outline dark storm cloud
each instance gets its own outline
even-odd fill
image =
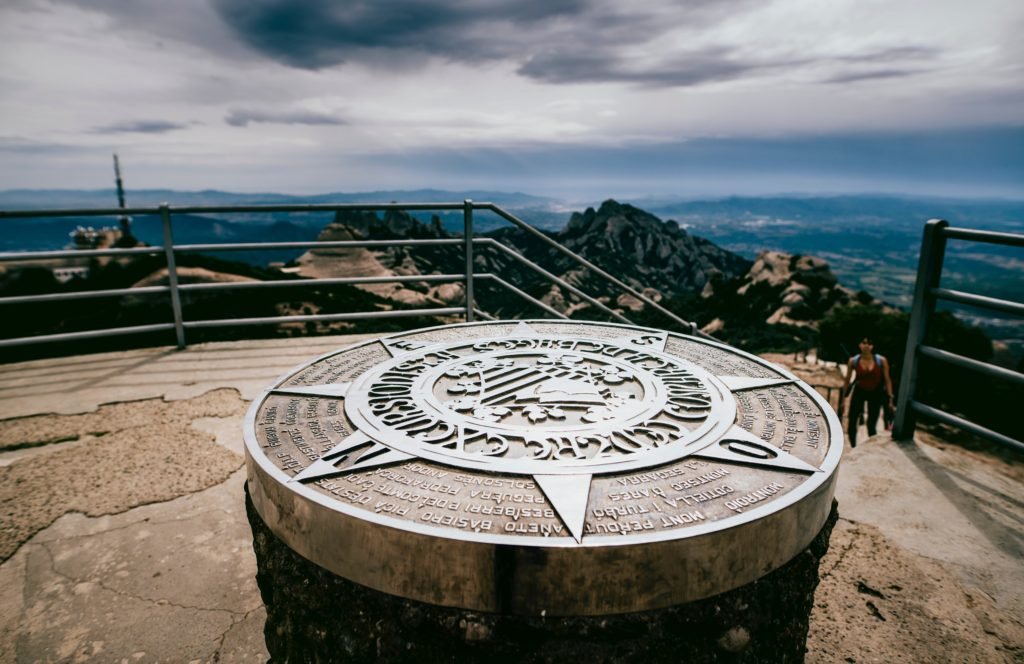
[[[221,17],[245,43],[268,57],[298,68],[317,69],[356,59],[372,58],[384,52],[433,55],[460,61],[474,61],[508,57],[519,42],[529,41],[530,31],[550,22],[583,18],[588,7],[585,0],[552,1],[548,0],[459,0],[452,2],[421,0],[397,0],[390,2],[363,0],[341,3],[330,0],[306,0],[298,3],[281,0],[212,0]]]
[[[108,15],[116,29],[142,30],[157,38],[153,48],[165,48],[163,39],[192,43],[227,59],[251,61],[253,53],[290,67],[314,71],[353,61],[387,71],[415,67],[431,58],[473,64],[501,61],[513,63],[521,76],[550,84],[620,82],[649,87],[682,87],[755,76],[820,63],[840,69],[826,82],[839,83],[895,76],[894,71],[921,71],[942,52],[922,44],[889,45],[855,53],[788,58],[746,52],[735,44],[704,47],[687,54],[659,52],[650,45],[669,34],[676,43],[716,27],[761,5],[757,0],[668,0],[629,4],[610,0],[295,0],[176,0],[175,4],[154,0],[56,0]],[[639,63],[630,54],[639,50],[652,52],[649,58]]]
[[[632,47],[643,46],[675,29],[701,30],[726,21],[745,10],[752,0],[710,1],[622,6],[597,0],[397,0],[390,2],[366,0],[342,3],[331,0],[211,0],[218,14],[242,42],[266,56],[290,66],[314,70],[352,61],[386,67],[407,67],[431,56],[468,63],[503,60],[519,63],[518,74],[550,84],[619,82],[651,87],[683,87],[741,78],[818,62],[858,64],[885,63],[889,72],[895,72],[900,62],[933,59],[939,52],[921,45],[894,46],[856,54],[814,58],[741,55],[738,48],[714,45],[685,54],[659,55],[639,63],[628,55]],[[833,83],[884,77],[857,71],[838,76]]]
[[[128,121],[104,126],[93,129],[93,133],[104,134],[135,133],[160,134],[187,128],[188,124],[165,121],[153,120],[143,120],[139,121]]]
[[[646,43],[679,27],[696,30],[728,19],[757,4],[757,0],[698,0],[653,2],[637,6],[607,0],[299,0],[133,0],[50,0],[107,16],[112,32],[140,31],[153,36],[152,49],[172,48],[175,42],[194,44],[222,57],[234,60],[251,60],[253,52],[291,67],[316,70],[347,62],[358,62],[385,68],[405,68],[422,63],[427,56],[469,63],[505,60],[523,64],[534,54],[553,49],[573,57],[584,52],[615,61],[624,49]],[[536,70],[541,80],[556,80],[558,70],[567,70],[572,63],[560,65],[549,58],[521,70],[527,76]],[[672,81],[674,76],[650,75],[652,85],[660,78]],[[606,80],[620,80],[621,76],[612,76]]]
[[[225,122],[232,126],[243,127],[251,123],[266,123],[296,125],[342,125],[349,124],[344,120],[332,115],[301,110],[289,111],[267,111],[248,109],[232,109],[225,118]]]
[[[624,48],[646,43],[672,29],[683,27],[698,28],[724,18],[751,0],[699,1],[647,10],[588,0],[396,0],[392,2],[312,0],[289,2],[282,0],[212,0],[217,12],[243,42],[268,57],[296,68],[318,69],[350,61],[399,66],[421,61],[425,55],[469,63],[499,60],[526,62],[520,73],[549,81],[575,80],[573,70],[601,80],[620,80],[624,75],[615,73],[615,62]],[[651,83],[673,84],[674,77],[657,72],[648,78]],[[547,57],[530,59],[531,54],[547,52]]]

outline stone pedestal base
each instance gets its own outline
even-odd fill
[[[711,598],[660,610],[595,617],[528,617],[496,615],[428,605],[374,591],[334,575],[294,553],[268,529],[246,495],[258,566],[257,580],[267,612],[266,645],[275,663],[360,661],[415,662],[670,662],[802,662],[819,565],[826,552],[837,514],[835,502],[827,522],[809,546],[788,563],[755,582]]]

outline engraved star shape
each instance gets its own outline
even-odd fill
[[[821,470],[734,424],[721,437],[675,460],[691,457],[751,465],[780,471],[813,473]],[[361,431],[355,431],[290,480],[294,482],[304,482],[408,461],[418,457],[377,442]],[[533,474],[532,477],[576,541],[581,542],[593,473],[583,470],[577,473]],[[795,379],[783,377],[763,378],[732,375],[716,375],[718,379],[733,393],[794,383]],[[272,393],[344,399],[351,382],[308,386],[282,386],[272,389]],[[644,331],[627,334],[619,339],[609,340],[628,346],[664,352],[669,333]],[[430,345],[406,339],[385,339],[379,340],[393,357],[411,353]],[[526,322],[519,322],[509,336],[516,338],[543,336]]]

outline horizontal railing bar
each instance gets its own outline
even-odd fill
[[[90,291],[78,291],[48,294],[0,297],[0,305],[30,303],[36,303],[69,300],[80,300],[107,297],[115,297],[131,295],[143,295],[165,293],[170,291],[169,286],[154,286],[148,287],[113,289]]]
[[[935,297],[945,300],[982,308],[1001,311],[1024,316],[1024,304],[1016,302],[943,288],[933,288],[930,293]]]
[[[198,213],[265,212],[312,212],[357,211],[365,210],[374,211],[399,211],[412,210],[419,211],[442,210],[464,210],[465,202],[447,202],[425,203],[420,202],[402,203],[357,203],[335,204],[286,204],[209,206],[195,205],[171,206],[171,213],[183,213],[194,214]],[[473,208],[485,208],[489,203],[472,203]]]
[[[464,314],[465,307],[454,307],[452,308],[443,308],[365,312],[334,314],[321,314],[233,319],[220,319],[193,321],[187,321],[182,324],[187,329],[193,329],[217,327],[236,325],[260,325],[302,322],[361,320],[380,318],[391,318],[421,316],[432,316]]]
[[[976,360],[931,346],[921,345],[918,349],[919,354],[963,368],[979,372],[985,375],[999,378],[1019,384],[1024,386],[1024,374],[988,363]]]
[[[465,202],[437,202],[435,203],[363,203],[329,204],[199,205],[168,206],[171,213],[199,214],[203,213],[302,212],[328,212],[369,210],[373,211],[404,210],[428,211],[433,210],[464,210]],[[146,207],[118,208],[79,208],[16,210],[0,210],[0,219],[9,218],[124,216],[159,215],[161,211],[160,206]],[[493,204],[484,202],[471,203],[474,209],[490,209]]]
[[[946,227],[940,231],[947,239],[956,239],[1012,246],[1024,247],[1024,234],[981,230],[956,227]]]
[[[550,306],[537,299],[496,275],[488,273],[476,275],[478,279],[485,279],[493,281],[499,285],[541,309],[561,319],[568,319],[569,317]]]
[[[695,333],[697,328],[694,323],[685,320],[649,298],[639,291],[620,280],[546,235],[498,206],[491,204],[488,209],[512,223],[588,269],[619,287],[666,316]]]
[[[103,337],[166,331],[174,331],[174,323],[161,323],[157,324],[92,330],[79,332],[63,333],[6,339],[0,340],[0,348],[27,345],[39,343],[85,340]]]
[[[531,261],[512,249],[492,239],[487,243],[540,274],[550,281],[568,290],[623,323],[632,324],[630,320],[576,287],[570,284]]]
[[[160,215],[160,206],[151,207],[111,208],[70,208],[48,209],[0,210],[0,219],[9,218],[71,217],[86,217],[109,216],[113,217],[155,215]]]
[[[957,427],[991,441],[1007,446],[1019,452],[1024,453],[1024,443],[1002,434],[946,412],[911,399],[908,405],[916,412],[949,425]]]
[[[394,240],[362,240],[340,241],[323,241],[267,242],[212,244],[197,244],[175,245],[174,250],[179,251],[241,251],[314,248],[320,249],[341,248],[356,248],[406,246],[464,246],[464,241],[460,239],[396,239]]]
[[[267,281],[206,283],[198,284],[183,284],[178,287],[180,291],[202,291],[294,287],[388,283],[443,282],[449,282],[460,281],[464,279],[464,274],[446,274],[444,275],[397,275],[365,277],[307,279],[298,279]]]
[[[152,255],[163,254],[163,247],[156,247],[138,247],[118,249],[62,250],[26,252],[0,252],[0,262],[9,262],[66,258],[142,255],[147,254]]]

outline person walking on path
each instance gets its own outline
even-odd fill
[[[880,410],[886,407],[890,413],[894,408],[894,395],[888,361],[884,356],[874,353],[873,339],[865,337],[859,342],[860,353],[850,358],[843,388],[840,394],[839,414],[842,418],[848,386],[854,382],[851,392],[848,422],[848,431],[851,447],[855,447],[858,427],[862,410],[867,404],[867,429],[869,437],[876,435],[876,425]]]

